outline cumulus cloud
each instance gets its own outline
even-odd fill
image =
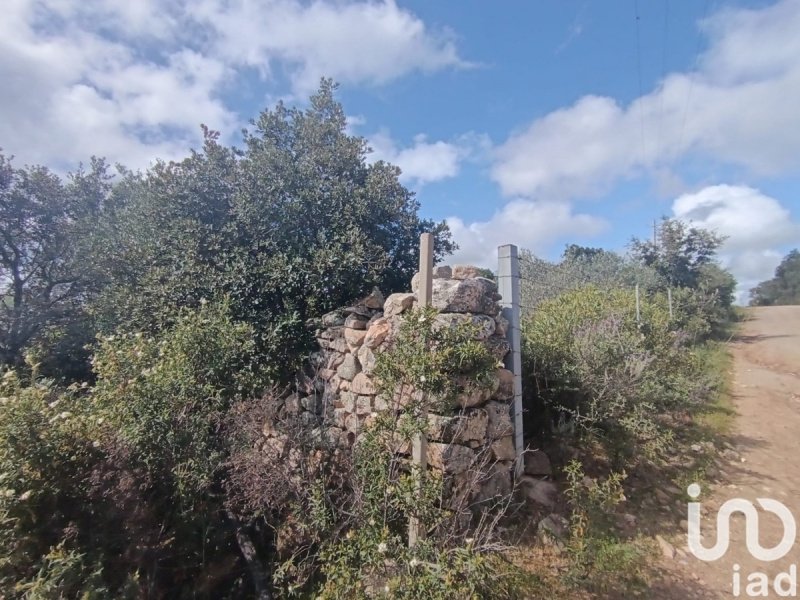
[[[773,198],[749,186],[717,185],[707,187],[693,193],[684,194],[675,200],[672,207],[674,216],[719,233],[727,238],[720,251],[722,261],[732,272],[739,282],[739,302],[744,301],[748,290],[761,281],[769,279],[782,258],[784,246],[800,239],[800,223],[794,222],[790,211]]]
[[[464,135],[453,141],[429,141],[425,134],[419,134],[414,137],[413,144],[407,147],[400,147],[385,129],[369,137],[369,145],[372,150],[369,159],[373,161],[383,160],[399,167],[402,172],[400,178],[401,182],[418,187],[425,184],[458,176],[462,162],[476,155],[488,142],[485,137],[472,134]]]
[[[421,19],[392,0],[377,1],[343,0],[338,2],[289,0],[197,0],[193,2],[164,0],[7,0],[0,23],[0,105],[0,139],[6,151],[16,154],[23,162],[40,162],[64,169],[96,152],[135,167],[144,166],[155,156],[168,159],[183,155],[189,146],[198,144],[200,122],[227,133],[236,131],[249,115],[239,115],[223,99],[241,77],[256,75],[268,84],[287,79],[293,95],[304,95],[316,87],[321,76],[330,76],[344,83],[379,85],[415,71],[426,72],[466,66],[449,31],[429,29]]]
[[[497,246],[511,244],[543,254],[555,242],[566,235],[573,239],[577,237],[584,238],[599,234],[607,229],[608,223],[603,219],[586,214],[575,214],[568,204],[560,202],[540,202],[518,199],[508,203],[487,221],[468,223],[457,217],[448,217],[447,222],[460,248],[452,258],[453,262],[472,264],[495,269],[497,264]]]
[[[800,0],[784,0],[764,9],[724,9],[700,24],[710,44],[693,72],[669,74],[656,89],[625,106],[608,97],[585,96],[571,106],[544,115],[510,136],[497,150],[491,176],[508,196],[563,198],[602,195],[612,182],[644,172],[652,173],[688,156],[740,166],[757,175],[797,172],[800,138],[795,133],[800,127],[800,27]]]

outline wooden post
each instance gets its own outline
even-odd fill
[[[520,312],[520,275],[518,253],[518,248],[514,245],[506,245],[498,247],[498,291],[501,296],[502,315],[509,323],[506,336],[510,346],[510,351],[505,357],[505,367],[513,373],[513,395],[512,416],[514,427],[514,441],[516,458],[514,467],[517,478],[522,475],[524,464],[524,439],[522,411],[521,323]]]
[[[419,272],[420,276],[417,301],[420,307],[426,307],[431,305],[432,297],[433,253],[433,235],[429,233],[422,233],[420,239],[420,249]],[[417,472],[417,488],[421,489],[427,468],[427,437],[422,433],[415,436],[412,442],[412,460]],[[417,542],[425,537],[425,532],[416,517],[412,517],[409,522],[409,547],[415,546]],[[418,416],[423,422],[427,422],[427,408],[423,397]]]
[[[640,312],[640,297],[639,286],[637,283],[635,288],[636,308],[636,317],[637,325],[641,325]]]

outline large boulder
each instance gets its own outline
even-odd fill
[[[363,341],[363,345],[371,349],[378,347],[388,336],[391,331],[391,324],[388,318],[382,317],[375,320],[370,326]]]
[[[491,317],[484,315],[476,314],[476,315],[460,313],[443,313],[435,316],[433,325],[434,329],[445,328],[455,328],[465,325],[472,325],[475,329],[475,339],[480,340],[486,340],[494,334],[496,326],[495,320]]]
[[[497,290],[495,283],[485,278],[478,277],[464,280],[440,279],[433,279],[432,284],[432,306],[442,312],[487,314],[493,316],[497,314],[499,308],[493,298]]]
[[[342,379],[348,381],[352,381],[361,370],[358,362],[353,354],[347,354],[341,364],[336,371],[337,375]]]
[[[427,460],[429,465],[447,474],[463,473],[469,469],[475,458],[475,452],[469,448],[455,444],[449,444],[433,442],[427,443]]]
[[[366,375],[370,375],[376,366],[376,358],[374,353],[369,347],[362,345],[357,352],[357,357],[363,371]]]

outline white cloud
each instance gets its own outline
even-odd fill
[[[772,277],[774,269],[781,261],[783,246],[800,239],[800,223],[794,222],[790,212],[776,200],[751,187],[726,185],[718,185],[705,188],[693,193],[682,195],[675,200],[672,208],[674,216],[728,237],[719,251],[723,264],[730,269],[739,282],[739,302],[745,301],[747,291],[759,282]]]
[[[235,133],[250,115],[238,115],[222,98],[240,77],[255,71],[269,87],[274,70],[289,81],[294,95],[304,95],[317,86],[320,76],[330,76],[344,83],[381,84],[415,71],[426,72],[463,66],[451,33],[429,29],[421,19],[390,0],[379,1],[223,0],[174,1],[170,0],[7,0],[0,26],[0,106],[0,137],[5,151],[17,155],[21,162],[43,163],[59,168],[74,167],[76,162],[96,153],[135,167],[145,166],[155,157],[170,159],[184,154],[189,146],[198,145],[201,122],[224,133]]]
[[[760,175],[800,171],[800,137],[795,134],[800,127],[800,7],[800,0],[784,0],[761,10],[726,9],[714,15],[701,25],[710,43],[695,72],[670,74],[655,90],[624,107],[609,97],[585,96],[571,106],[547,114],[512,135],[497,150],[491,176],[508,196],[562,198],[603,195],[610,183],[644,171],[652,173],[687,155],[740,166]]]
[[[454,177],[459,173],[461,163],[469,154],[470,150],[464,145],[442,141],[429,142],[424,134],[420,134],[414,137],[413,145],[405,148],[399,148],[387,131],[381,131],[369,137],[369,145],[373,151],[369,158],[373,161],[383,160],[399,167],[402,171],[400,179],[403,183],[419,186],[432,182]]]
[[[508,203],[487,221],[468,223],[457,217],[448,217],[447,222],[453,233],[454,239],[459,245],[459,249],[452,258],[452,262],[471,264],[495,269],[497,262],[497,246],[511,244],[543,254],[556,241],[563,236],[568,235],[574,239],[586,238],[598,234],[607,229],[608,223],[602,219],[586,214],[575,214],[567,203],[557,202],[541,202],[519,199]]]

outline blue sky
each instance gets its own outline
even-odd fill
[[[416,191],[425,216],[448,220],[461,249],[454,260],[493,266],[496,245],[512,242],[547,257],[557,257],[567,242],[622,249],[632,235],[650,236],[653,219],[665,215],[685,218],[729,236],[721,258],[739,278],[742,290],[771,275],[781,256],[800,239],[800,0],[631,0],[607,2],[583,0],[432,1],[278,0],[6,0],[0,28],[0,146],[20,163],[43,163],[64,172],[95,153],[134,167],[146,167],[154,158],[177,159],[199,143],[199,122],[220,130],[231,144],[247,120],[278,99],[301,105],[323,75],[337,79],[352,131],[367,138],[378,157],[401,166],[405,185]]]

